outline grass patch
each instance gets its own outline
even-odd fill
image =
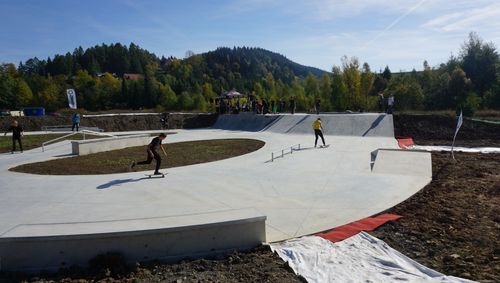
[[[133,160],[140,161],[145,160],[147,155],[145,146],[140,146],[87,155],[21,165],[10,169],[11,171],[44,175],[82,175],[105,174],[121,173],[135,171],[150,171],[155,169],[155,160],[149,165],[136,166],[132,171],[129,166]],[[265,144],[262,141],[249,139],[222,139],[218,140],[210,140],[183,142],[175,143],[164,145],[168,155],[167,159],[159,149],[162,159],[162,169],[189,165],[203,163],[225,159],[249,153],[259,149]]]
[[[22,137],[23,150],[28,150],[42,146],[42,142],[43,143],[63,136],[67,134],[45,134],[41,135],[26,135]],[[12,149],[12,136],[5,136],[1,135],[0,138],[0,153],[10,152]],[[84,135],[77,135],[79,134],[68,137],[64,140],[82,140]],[[95,136],[86,134],[86,139],[102,138],[102,136]],[[20,145],[16,144],[16,149],[19,150],[19,146]]]

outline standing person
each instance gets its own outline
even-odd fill
[[[73,114],[72,119],[72,130],[73,132],[76,126],[76,130],[78,133],[79,129],[80,121],[80,115],[78,113],[74,113],[76,114]]]
[[[264,115],[268,113],[269,107],[268,103],[264,98],[262,101],[262,114]]]
[[[23,137],[24,132],[23,128],[19,125],[17,121],[15,119],[12,124],[10,128],[9,126],[8,132],[12,132],[12,149],[11,153],[13,154],[16,150],[16,141],[18,142],[20,149],[21,154],[23,151],[23,149],[21,139],[22,135]],[[7,132],[5,132],[4,136],[6,136]]]
[[[161,116],[160,121],[162,129],[167,129],[168,127],[168,113],[162,113]]]
[[[379,108],[379,112],[383,113],[384,111],[384,97],[383,92],[379,92],[378,97]]]
[[[147,147],[147,158],[145,161],[137,162],[133,161],[131,167],[133,168],[137,165],[142,165],[151,164],[152,160],[155,159],[156,161],[156,166],[155,170],[154,175],[162,175],[159,171],[161,164],[161,158],[157,151],[157,147],[159,146],[162,150],[165,155],[166,159],[167,158],[167,154],[165,150],[162,145],[162,141],[166,138],[166,134],[162,133],[157,137],[155,137]]]
[[[296,106],[295,101],[293,96],[290,100],[290,109],[292,115],[293,113],[294,115],[295,111]]]
[[[394,101],[394,95],[392,94],[391,93],[388,99],[388,105],[387,114],[391,114],[393,113]]]
[[[280,100],[280,107],[281,105],[280,113],[284,113],[286,110],[286,102],[284,100]]]
[[[271,100],[271,111],[274,115],[276,112],[276,104],[274,100]]]
[[[321,137],[323,143],[323,147],[325,147],[326,146],[325,141],[323,136],[323,132],[322,123],[320,118],[317,118],[317,120],[313,122],[312,126],[314,130],[315,134],[315,147],[317,147],[318,137]]]
[[[319,115],[320,111],[320,99],[317,99],[315,105],[316,115]]]

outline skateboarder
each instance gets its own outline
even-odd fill
[[[19,125],[17,121],[13,121],[13,122],[10,128],[9,126],[8,132],[12,132],[12,155],[16,150],[16,140],[18,143],[20,148],[21,154],[23,151],[22,143],[21,140],[21,136],[22,138],[24,132],[22,127]],[[8,133],[6,132],[5,132],[4,136]]]
[[[317,147],[318,137],[321,137],[323,143],[323,147],[325,147],[326,146],[322,131],[323,131],[321,119],[320,118],[316,118],[318,119],[314,121],[312,125],[313,128],[315,133],[315,147]]]
[[[134,160],[130,167],[134,168],[137,165],[142,165],[151,164],[151,163],[154,158],[156,161],[156,166],[155,170],[154,175],[162,175],[159,171],[161,164],[161,158],[157,151],[157,150],[158,145],[162,150],[165,155],[165,157],[167,157],[167,153],[166,152],[162,145],[162,141],[166,138],[166,134],[162,133],[157,137],[155,137],[147,147],[147,160],[136,163]]]

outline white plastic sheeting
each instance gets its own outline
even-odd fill
[[[309,282],[437,282],[458,283],[475,282],[468,280],[444,275],[418,263],[395,250],[382,241],[364,232],[362,232],[337,244],[317,236],[310,236],[289,240],[284,242],[271,244],[271,249],[276,252],[283,260],[287,261],[294,271],[305,278]]]
[[[454,152],[480,153],[500,153],[500,148],[496,147],[478,147],[474,148],[460,147],[455,147],[453,148]],[[426,146],[416,145],[412,145],[405,148],[407,149],[414,150],[435,151],[451,151],[451,146]]]

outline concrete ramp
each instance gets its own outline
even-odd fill
[[[286,115],[258,115],[251,113],[244,113],[240,114],[219,116],[214,128],[227,130],[250,131],[254,132],[259,131],[265,131],[284,134],[312,134],[312,124],[319,116],[322,121],[325,135],[348,136],[371,137],[394,137],[394,132],[392,115],[380,114],[375,113],[371,114],[328,114],[312,115],[306,114]]]
[[[281,117],[277,115],[259,115],[252,113],[242,113],[238,114],[219,115],[216,122],[211,128],[226,130],[235,131],[240,131],[257,132],[265,130],[267,127]]]

